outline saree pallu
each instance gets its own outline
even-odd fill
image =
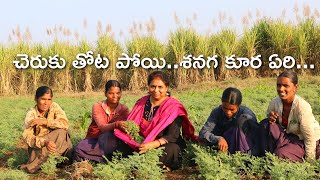
[[[164,100],[161,104],[159,108],[150,122],[148,122],[143,118],[144,108],[147,101],[150,97],[150,95],[143,97],[139,100],[137,102],[130,113],[128,117],[128,121],[133,121],[139,126],[140,130],[139,134],[145,138],[142,144],[145,143],[150,142],[155,140],[156,136],[175,120],[179,116],[183,117],[182,124],[182,134],[185,139],[197,142],[198,140],[198,136],[194,135],[194,128],[188,118],[187,112],[184,106],[177,100],[173,98],[169,97]],[[137,152],[137,148],[140,144],[138,142],[134,141],[132,137],[126,133],[125,133],[118,129],[115,129],[114,134],[118,138],[126,143],[133,149]]]

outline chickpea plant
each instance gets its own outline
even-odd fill
[[[56,169],[57,164],[64,162],[66,160],[68,160],[68,158],[66,157],[53,155],[49,155],[49,156],[46,162],[41,165],[41,168],[42,172],[43,172],[49,176],[56,176],[56,175],[57,167]]]
[[[139,130],[139,126],[133,121],[127,121],[126,123],[127,127],[125,129],[126,131],[136,142],[141,143],[142,143],[144,139],[141,135],[140,137]]]

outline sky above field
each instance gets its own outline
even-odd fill
[[[154,33],[161,41],[166,41],[169,32],[175,30],[178,26],[177,21],[186,28],[189,24],[200,33],[204,34],[219,31],[221,28],[228,27],[235,28],[240,35],[245,23],[248,26],[252,25],[255,20],[264,16],[274,18],[282,18],[293,21],[296,19],[295,10],[302,17],[307,5],[312,16],[318,7],[320,11],[320,0],[299,0],[295,1],[289,0],[227,0],[223,1],[203,0],[163,0],[159,1],[143,0],[119,0],[115,1],[95,0],[90,1],[86,0],[68,0],[40,1],[32,0],[24,1],[12,0],[2,1],[2,8],[0,12],[0,43],[16,42],[20,38],[29,40],[29,42],[42,42],[46,43],[52,41],[54,36],[74,42],[83,38],[90,42],[96,42],[98,27],[104,32],[108,30],[118,41],[123,41],[131,37],[130,31],[136,24],[136,28],[146,32],[146,24],[152,24],[154,21]]]

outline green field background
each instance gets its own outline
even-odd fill
[[[231,78],[227,81],[216,82],[212,83],[201,83],[197,85],[191,85],[181,88],[171,90],[172,95],[179,99],[184,105],[188,111],[189,117],[195,127],[197,134],[205,122],[212,109],[220,104],[220,98],[224,89],[230,86],[239,88],[243,95],[243,102],[242,104],[252,109],[260,121],[266,117],[265,113],[268,105],[272,98],[277,97],[276,86],[276,77],[271,78],[253,78],[245,79]],[[23,128],[24,117],[27,111],[35,105],[34,99],[33,95],[23,96],[15,95],[17,96],[0,96],[0,105],[0,157],[2,160],[1,169],[14,171],[18,165],[26,161],[26,150],[21,148],[21,139]],[[91,121],[89,118],[84,118],[86,113],[91,112],[91,107],[96,102],[105,99],[103,91],[98,92],[82,93],[70,93],[66,94],[60,93],[54,93],[53,100],[59,104],[63,108],[66,113],[70,123],[70,132],[72,141],[74,145],[85,137],[86,129]],[[299,78],[299,87],[298,94],[310,103],[313,109],[313,113],[318,121],[320,120],[320,76],[304,76]],[[122,97],[121,102],[125,104],[131,109],[136,101],[141,97],[147,93],[147,91],[134,92],[128,91],[124,91]]]

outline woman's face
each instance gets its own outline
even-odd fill
[[[167,96],[167,92],[168,88],[163,81],[159,78],[156,78],[150,82],[149,87],[149,93],[154,100],[160,100],[166,97]]]
[[[105,95],[106,95],[107,99],[107,103],[110,104],[114,104],[114,105],[119,103],[121,97],[121,93],[122,95],[120,88],[118,87],[114,87],[114,86],[112,87],[107,91]]]
[[[298,86],[292,83],[291,79],[290,79],[286,77],[281,77],[277,78],[277,91],[279,96],[281,100],[289,103],[293,102]]]
[[[237,112],[239,108],[239,106],[238,105],[230,104],[226,102],[222,102],[222,109],[227,118],[229,119],[233,117],[234,117]]]
[[[42,96],[36,99],[35,99],[37,103],[37,106],[40,113],[47,112],[49,109],[52,103],[52,97],[50,93],[47,93]]]

